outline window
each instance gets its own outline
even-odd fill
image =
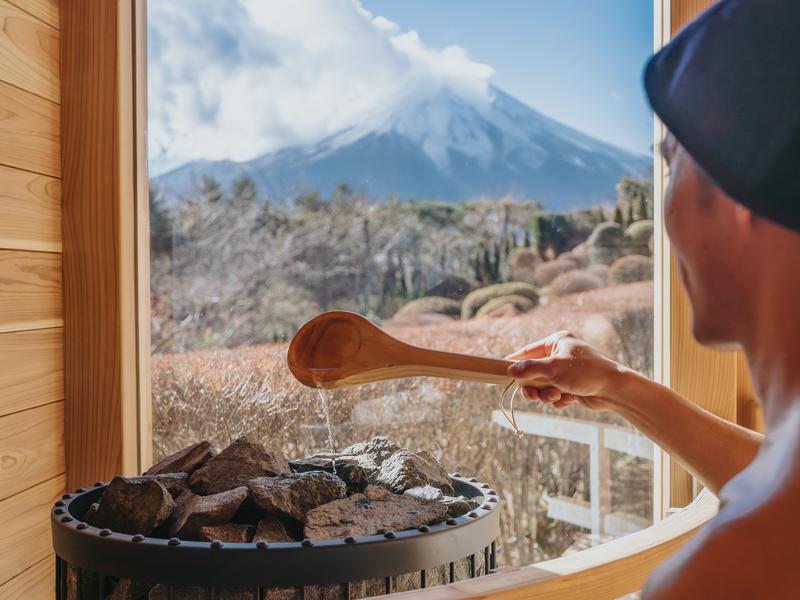
[[[572,407],[564,411],[517,401],[518,438],[498,411],[500,388],[443,380],[400,380],[319,395],[294,381],[285,366],[286,342],[303,322],[323,310],[348,309],[364,314],[404,341],[435,348],[497,357],[557,329],[569,328],[632,368],[653,375],[653,191],[652,120],[640,91],[639,72],[652,48],[652,4],[617,6],[587,0],[487,3],[364,0],[320,4],[218,0],[148,2],[148,64],[153,422],[156,458],[203,437],[223,446],[242,433],[252,435],[292,456],[303,456],[382,434],[414,449],[430,449],[448,468],[491,481],[505,498],[500,563],[515,566],[547,559],[636,530],[653,521],[653,446],[614,416]]]

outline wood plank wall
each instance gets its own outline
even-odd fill
[[[59,61],[60,43],[59,0],[0,0],[0,600],[53,598],[53,561],[49,531],[49,509],[63,492],[65,480],[61,198],[60,88]]]

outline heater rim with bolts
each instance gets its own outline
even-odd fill
[[[100,497],[107,484],[99,482],[91,488],[64,495],[51,510],[51,525],[54,549],[57,556],[73,567],[110,576],[175,585],[249,586],[291,587],[355,582],[435,568],[492,549],[499,534],[500,498],[495,490],[474,478],[452,474],[452,479],[457,491],[482,497],[480,505],[462,516],[422,528],[375,535],[315,542],[309,545],[307,541],[268,544],[265,548],[255,543],[230,543],[183,541],[177,544],[166,539],[115,533],[86,524],[77,517]]]

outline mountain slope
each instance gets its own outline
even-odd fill
[[[338,182],[346,182],[365,193],[383,198],[393,193],[402,198],[436,198],[448,201],[510,195],[537,199],[553,210],[580,208],[616,198],[615,185],[624,175],[645,176],[651,166],[651,157],[632,154],[577,131],[539,113],[495,87],[488,101],[469,100],[446,88],[431,97],[413,100],[403,99],[373,115],[366,115],[363,122],[310,146],[288,148],[241,163],[226,161],[194,161],[160,176],[155,180],[169,199],[191,195],[203,175],[211,176],[226,187],[242,172],[248,173],[259,185],[259,189],[274,198],[291,198],[314,187],[327,196]]]

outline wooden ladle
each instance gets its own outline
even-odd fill
[[[299,381],[308,386],[329,389],[390,379],[421,376],[439,377],[497,384],[508,384],[513,380],[506,373],[511,361],[420,348],[403,342],[387,334],[365,318],[355,313],[344,311],[331,311],[319,315],[303,325],[293,338],[288,351],[288,365],[291,372]]]

